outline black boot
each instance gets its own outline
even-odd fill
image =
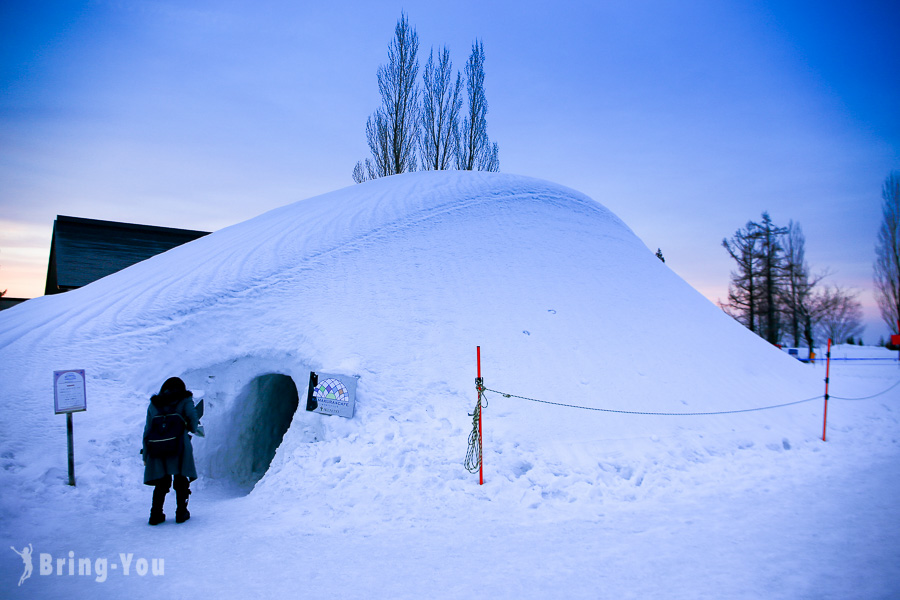
[[[159,486],[155,486],[153,491],[151,511],[149,521],[149,525],[156,525],[165,521],[166,519],[163,509],[165,498],[169,490],[169,487]]]
[[[176,481],[176,485],[175,489],[176,493],[176,500],[177,504],[176,509],[176,523],[182,523],[190,518],[190,513],[187,508],[188,500],[190,494],[189,483],[186,477],[181,481]]]

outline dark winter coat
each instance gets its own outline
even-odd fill
[[[191,391],[185,391],[177,394],[163,393],[165,387],[160,394],[152,396],[147,415],[143,436],[143,454],[145,467],[144,478],[144,483],[148,485],[154,485],[156,480],[167,475],[181,475],[188,477],[190,481],[197,479],[197,474],[193,454],[190,434],[197,431],[199,422]],[[184,435],[182,455],[163,458],[149,456],[147,448],[147,441],[151,420],[156,416],[163,413],[167,403],[174,404],[174,411],[184,418],[186,425]]]

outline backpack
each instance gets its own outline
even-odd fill
[[[180,455],[182,451],[184,434],[186,427],[185,420],[180,414],[173,412],[171,413],[162,413],[154,416],[151,420],[146,441],[146,445],[149,457],[154,458],[166,458]]]

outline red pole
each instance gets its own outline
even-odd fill
[[[479,432],[478,436],[479,452],[479,484],[483,485],[484,481],[483,474],[483,462],[482,439],[482,418],[481,414],[482,394],[482,387],[480,353],[480,346],[477,346],[477,367],[478,389],[478,398]]]
[[[827,344],[826,363],[825,394],[824,399],[823,435],[821,440],[826,441],[827,415],[828,403],[829,395],[828,391],[830,371],[830,349],[832,341],[829,337]]]

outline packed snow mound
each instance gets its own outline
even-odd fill
[[[608,208],[576,191],[545,181],[502,173],[422,172],[379,179],[287,205],[172,250],[70,293],[32,300],[0,314],[0,371],[6,406],[0,418],[0,450],[21,457],[58,449],[64,420],[51,414],[53,370],[83,368],[88,374],[88,412],[76,416],[78,457],[90,465],[100,449],[139,470],[136,452],[148,398],[168,376],[182,376],[197,396],[207,398],[206,439],[194,443],[201,478],[229,478],[250,490],[258,479],[280,493],[319,477],[344,457],[344,468],[382,466],[453,478],[467,476],[462,468],[475,398],[476,346],[482,347],[484,385],[493,390],[558,403],[633,412],[721,412],[796,401],[815,394],[821,375],[748,332],[674,274]],[[740,444],[815,436],[814,407],[808,403],[773,411],[693,417],[663,417],[591,411],[541,404],[488,392],[484,437],[493,467],[515,480],[542,459],[564,465],[595,464],[598,452],[627,448],[629,439],[731,436]],[[303,411],[309,370],[358,376],[356,416],[347,420]],[[108,465],[94,467],[103,486],[140,478],[123,467],[110,471]],[[45,464],[23,458],[15,464]]]

